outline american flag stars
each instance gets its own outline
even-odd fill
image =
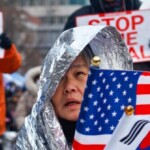
[[[80,120],[81,127],[77,130],[81,133],[91,135],[97,134],[97,132],[101,133],[102,134],[110,134],[114,131],[117,124],[124,111],[124,108],[128,105],[135,105],[135,101],[136,97],[132,94],[136,92],[135,84],[136,85],[137,80],[135,80],[135,75],[140,75],[138,74],[134,74],[134,72],[129,72],[129,74],[123,71],[118,72],[114,71],[106,71],[90,69],[90,76],[88,77],[87,86],[84,97],[80,114],[81,119]]]

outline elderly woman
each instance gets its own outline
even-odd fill
[[[71,149],[72,142],[74,134],[76,123],[80,110],[84,89],[86,85],[86,81],[88,76],[88,71],[90,63],[90,59],[95,55],[99,56],[101,59],[101,68],[110,69],[117,69],[132,70],[132,61],[125,44],[120,35],[114,27],[108,26],[84,26],[82,27],[73,28],[62,33],[50,51],[47,55],[44,61],[42,68],[42,72],[40,78],[40,84],[37,101],[33,107],[31,115],[26,118],[25,123],[23,127],[18,136],[17,145],[17,149],[21,149],[26,150],[26,149],[43,150],[66,150]]]

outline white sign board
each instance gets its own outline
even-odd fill
[[[3,15],[1,11],[0,14],[0,35],[3,31]],[[4,49],[0,48],[0,59],[4,57]]]
[[[148,0],[139,0],[142,2],[140,8],[141,10],[146,9],[150,9],[150,1]]]
[[[77,26],[90,25],[96,25],[101,24],[115,26],[117,29],[121,34],[124,39],[124,40],[127,45],[129,51],[133,59],[133,62],[139,62],[150,61],[150,9],[146,10],[130,11],[123,12],[109,13],[80,16],[76,18],[76,24]]]

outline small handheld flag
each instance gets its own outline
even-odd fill
[[[125,108],[130,105],[133,106],[135,115],[146,116],[150,118],[150,72],[135,71],[113,70],[102,70],[97,67],[91,66],[84,95],[80,113],[75,134],[73,145],[73,149],[78,150],[92,150],[90,149],[99,150],[103,150],[107,144],[111,141],[112,135],[114,132],[123,115]],[[145,148],[150,147],[150,141],[145,144]],[[142,122],[142,124],[150,124],[146,122]],[[123,137],[122,138],[122,142],[124,142]]]

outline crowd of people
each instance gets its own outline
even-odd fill
[[[0,46],[3,50],[3,53],[0,60],[0,119],[0,139],[2,139],[2,136],[3,134],[6,130],[6,111],[5,90],[3,82],[3,78],[2,73],[11,73],[17,70],[21,65],[21,56],[17,50],[16,47],[6,35],[7,34],[2,33],[0,36]],[[2,149],[2,141],[0,144],[0,149]]]
[[[17,131],[18,135],[16,143],[16,149],[19,150],[23,149],[26,150],[32,149],[53,150],[57,149],[68,150],[72,148],[72,146],[75,130],[82,102],[84,91],[89,73],[89,68],[91,64],[91,59],[96,55],[100,57],[101,61],[100,68],[104,69],[137,70],[145,70],[150,71],[150,62],[139,63],[133,64],[132,59],[129,53],[126,45],[120,34],[115,27],[109,26],[86,26],[76,27],[76,17],[91,14],[115,12],[130,10],[138,10],[141,5],[141,0],[90,0],[90,5],[83,7],[71,14],[67,21],[61,34],[43,61],[43,64],[29,69],[25,76],[25,89],[18,88],[14,83],[10,83],[9,88],[5,88],[3,82],[2,73],[11,73],[17,71],[21,66],[22,60],[21,55],[16,48],[15,44],[3,33],[0,36],[0,46],[3,50],[4,54],[2,58],[0,58],[0,123],[0,150],[3,150],[3,135],[6,130]]]

